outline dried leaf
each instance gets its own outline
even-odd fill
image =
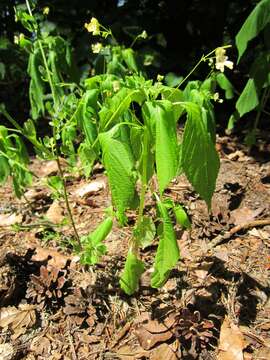
[[[64,217],[63,213],[63,209],[60,205],[58,201],[54,201],[48,210],[46,214],[46,216],[50,222],[51,221],[54,224],[59,224],[63,221]]]
[[[171,360],[177,360],[178,358],[171,346],[165,343],[163,344],[162,344],[153,350],[150,355],[150,360],[158,360],[162,359]]]
[[[168,330],[164,332],[158,333],[152,333],[148,331],[142,326],[138,328],[134,331],[134,332],[139,342],[143,349],[148,350],[154,347],[156,343],[165,342],[171,338],[172,338],[173,334],[172,330]]]
[[[16,354],[16,352],[11,344],[7,343],[5,344],[0,344],[0,359],[3,360],[12,360]]]
[[[235,226],[236,225],[243,225],[251,221],[252,221],[262,212],[263,208],[260,208],[256,210],[255,211],[247,207],[241,207],[231,211],[231,216],[233,217]]]
[[[35,306],[30,305],[26,304],[20,304],[18,309],[15,307],[8,307],[0,309],[0,327],[5,328],[10,327],[13,332],[12,339],[15,339],[26,332],[27,329],[31,327],[35,324],[36,320]]]
[[[244,360],[243,349],[247,346],[243,335],[239,328],[234,324],[232,322],[228,317],[225,317],[224,321],[221,327],[220,335],[219,350],[217,360]]]
[[[7,227],[13,225],[17,223],[21,223],[22,221],[22,216],[21,214],[17,214],[13,213],[12,214],[8,213],[6,214],[0,214],[0,227]]]
[[[35,249],[35,253],[32,257],[31,260],[39,262],[43,262],[47,260],[48,260],[48,263],[47,268],[50,269],[53,267],[60,269],[64,269],[66,265],[69,260],[73,260],[71,256],[67,256],[60,253],[55,250],[48,248],[42,248],[40,247]]]
[[[129,360],[140,359],[148,355],[148,352],[143,350],[140,346],[137,345],[133,346],[129,345],[125,345],[123,346],[117,350],[117,357],[122,360]]]

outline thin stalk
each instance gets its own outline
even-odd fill
[[[76,228],[73,216],[71,210],[68,198],[67,190],[63,172],[60,161],[59,157],[57,156],[56,160],[58,168],[62,182],[63,186],[64,193],[64,197],[65,203],[70,221],[72,225],[75,237],[80,249],[81,251],[82,249],[82,247],[79,235]]]
[[[1,112],[12,125],[21,133],[23,133],[23,129],[17,122],[6,110],[6,109],[2,108],[4,109],[1,109]]]
[[[53,135],[54,143],[56,151],[56,160],[60,177],[62,181],[64,192],[64,198],[69,218],[73,228],[75,237],[79,247],[82,251],[82,247],[81,243],[80,238],[77,231],[74,220],[71,210],[68,197],[66,185],[63,172],[60,161],[59,152],[57,145],[57,142],[55,130],[55,126],[53,126]],[[54,108],[57,112],[58,108],[58,99],[55,90],[54,84],[52,79],[51,76],[46,57],[43,47],[42,43],[39,38],[39,34],[38,27],[37,25],[37,34],[38,38],[37,39],[40,50],[42,55],[43,61],[46,71],[53,98]],[[30,15],[33,16],[32,13],[28,0],[26,0],[26,4]]]
[[[6,158],[8,161],[12,161],[15,165],[19,167],[26,172],[27,172],[33,176],[37,178],[40,178],[37,175],[15,160],[14,159],[10,159],[8,155],[6,155],[1,149],[0,151],[0,155]]]

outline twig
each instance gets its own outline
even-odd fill
[[[208,250],[210,250],[222,243],[223,241],[228,240],[235,234],[240,231],[242,230],[246,230],[250,228],[261,226],[270,225],[270,218],[266,218],[268,219],[257,220],[251,221],[246,223],[242,225],[238,225],[234,227],[229,231],[219,235],[214,238],[211,242],[208,247]]]

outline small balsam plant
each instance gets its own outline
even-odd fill
[[[92,265],[96,263],[106,250],[103,242],[111,231],[114,217],[122,227],[128,224],[127,209],[136,210],[137,215],[123,272],[120,279],[120,285],[124,292],[131,295],[138,289],[139,279],[145,268],[140,255],[141,250],[152,243],[155,238],[159,240],[154,262],[151,283],[152,287],[157,288],[163,285],[179,259],[180,254],[174,229],[174,221],[186,228],[190,227],[189,220],[183,208],[166,197],[165,193],[170,183],[177,175],[184,173],[210,210],[212,197],[219,168],[219,159],[215,147],[215,121],[213,101],[217,99],[216,84],[225,89],[224,80],[220,75],[225,66],[232,66],[225,55],[226,46],[215,50],[203,57],[190,73],[203,61],[216,61],[216,69],[218,73],[212,69],[211,76],[204,81],[189,81],[183,90],[164,85],[160,76],[156,81],[148,80],[138,64],[135,52],[130,48],[124,48],[116,43],[111,31],[101,26],[95,18],[84,27],[95,36],[100,36],[105,39],[110,36],[112,41],[104,55],[100,46],[98,56],[105,56],[104,74],[99,74],[86,79],[78,86],[64,82],[65,70],[72,75],[70,57],[66,42],[53,37],[48,38],[40,33],[37,22],[26,0],[28,13],[23,10],[17,12],[18,17],[27,30],[35,34],[33,44],[28,39],[27,48],[30,52],[29,63],[29,74],[31,78],[30,93],[33,120],[28,120],[22,128],[10,116],[5,109],[3,113],[19,132],[33,144],[39,156],[48,159],[56,159],[59,169],[58,185],[64,198],[77,241],[73,247],[80,256],[82,263]],[[111,191],[113,210],[93,233],[79,238],[70,208],[63,173],[59,159],[60,154],[67,157],[71,164],[75,164],[79,158],[86,176],[90,176],[95,161],[101,161],[106,171]],[[51,117],[52,137],[38,138],[36,130],[37,118],[46,112]],[[156,205],[156,217],[152,218],[145,210],[145,199],[149,191]],[[4,159],[9,159],[8,149],[13,145],[3,145],[3,140],[0,144],[0,161],[7,163]],[[61,58],[66,54],[63,69],[59,67],[57,43],[61,52]],[[185,122],[183,134],[177,132],[179,122]],[[152,190],[153,178],[157,179],[158,189]],[[2,180],[13,173],[9,170],[5,170]],[[187,76],[177,87],[181,86],[187,81]],[[26,156],[20,169],[25,168]],[[17,148],[18,142],[17,137],[13,135]],[[51,181],[50,185],[55,187],[55,181]],[[10,165],[16,164],[8,160]],[[80,142],[75,144],[79,137]]]

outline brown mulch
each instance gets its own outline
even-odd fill
[[[258,148],[251,152],[232,137],[219,137],[217,146],[221,159],[221,166],[210,215],[205,204],[191,188],[184,176],[178,176],[165,194],[185,206],[192,223],[192,229],[184,231],[176,226],[177,238],[181,253],[181,259],[164,286],[158,290],[150,288],[151,269],[157,241],[142,251],[142,258],[146,264],[146,270],[142,277],[139,291],[132,297],[125,296],[120,290],[118,282],[123,267],[132,227],[119,228],[116,223],[106,242],[108,251],[97,265],[90,267],[81,266],[78,259],[71,251],[72,228],[68,223],[64,203],[54,197],[43,181],[46,176],[55,174],[55,164],[33,159],[31,168],[39,177],[21,200],[15,200],[10,183],[0,189],[0,360],[23,359],[33,360],[134,359],[263,360],[270,359],[270,279],[270,159]],[[91,180],[87,180],[65,168],[72,209],[79,234],[84,235],[93,230],[103,219],[104,211],[110,204],[110,193],[102,167],[97,165]],[[128,214],[130,224],[134,224],[134,213]],[[148,210],[151,214],[152,201],[150,197]],[[90,188],[85,186],[91,182]]]

